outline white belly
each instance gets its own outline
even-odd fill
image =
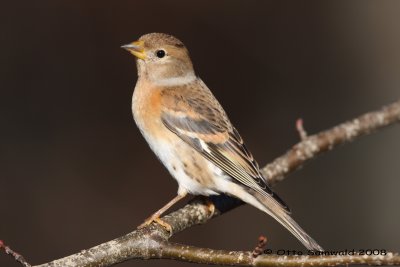
[[[145,133],[144,136],[153,151],[168,170],[171,175],[177,180],[179,187],[178,192],[183,190],[191,194],[196,195],[209,195],[218,194],[215,190],[214,185],[209,187],[202,184],[198,182],[194,179],[196,177],[190,177],[185,170],[185,165],[183,160],[190,161],[191,159],[187,157],[187,150],[193,150],[187,144],[180,140],[178,144],[171,145],[171,143],[163,141],[155,141],[154,139],[146,137]],[[213,171],[209,169],[215,167],[210,162],[203,171],[208,172]],[[199,152],[193,151],[194,154]]]

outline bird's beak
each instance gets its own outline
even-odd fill
[[[144,42],[142,41],[136,41],[129,44],[121,46],[121,48],[125,49],[138,58],[143,60],[146,58],[146,54],[144,48]]]

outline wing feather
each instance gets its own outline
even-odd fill
[[[162,101],[163,101],[161,118],[164,125],[170,130],[212,162],[236,181],[254,190],[267,197],[272,197],[289,213],[289,208],[277,195],[272,192],[265,179],[260,172],[258,165],[251,154],[246,147],[242,139],[236,129],[230,123],[224,111],[207,87],[202,83],[203,89],[193,92],[199,87],[181,87],[165,89],[162,93]]]

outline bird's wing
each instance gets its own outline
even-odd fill
[[[162,110],[161,118],[164,125],[201,154],[239,183],[244,185],[258,192],[267,197],[275,199],[285,210],[289,212],[288,206],[270,189],[260,171],[257,163],[251,154],[247,149],[240,135],[232,125],[223,109],[207,87],[202,81],[198,81],[194,84],[166,89],[161,92]]]

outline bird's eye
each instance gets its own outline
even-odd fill
[[[158,50],[157,49],[156,54],[158,58],[163,58],[165,55],[166,54],[164,50]]]

